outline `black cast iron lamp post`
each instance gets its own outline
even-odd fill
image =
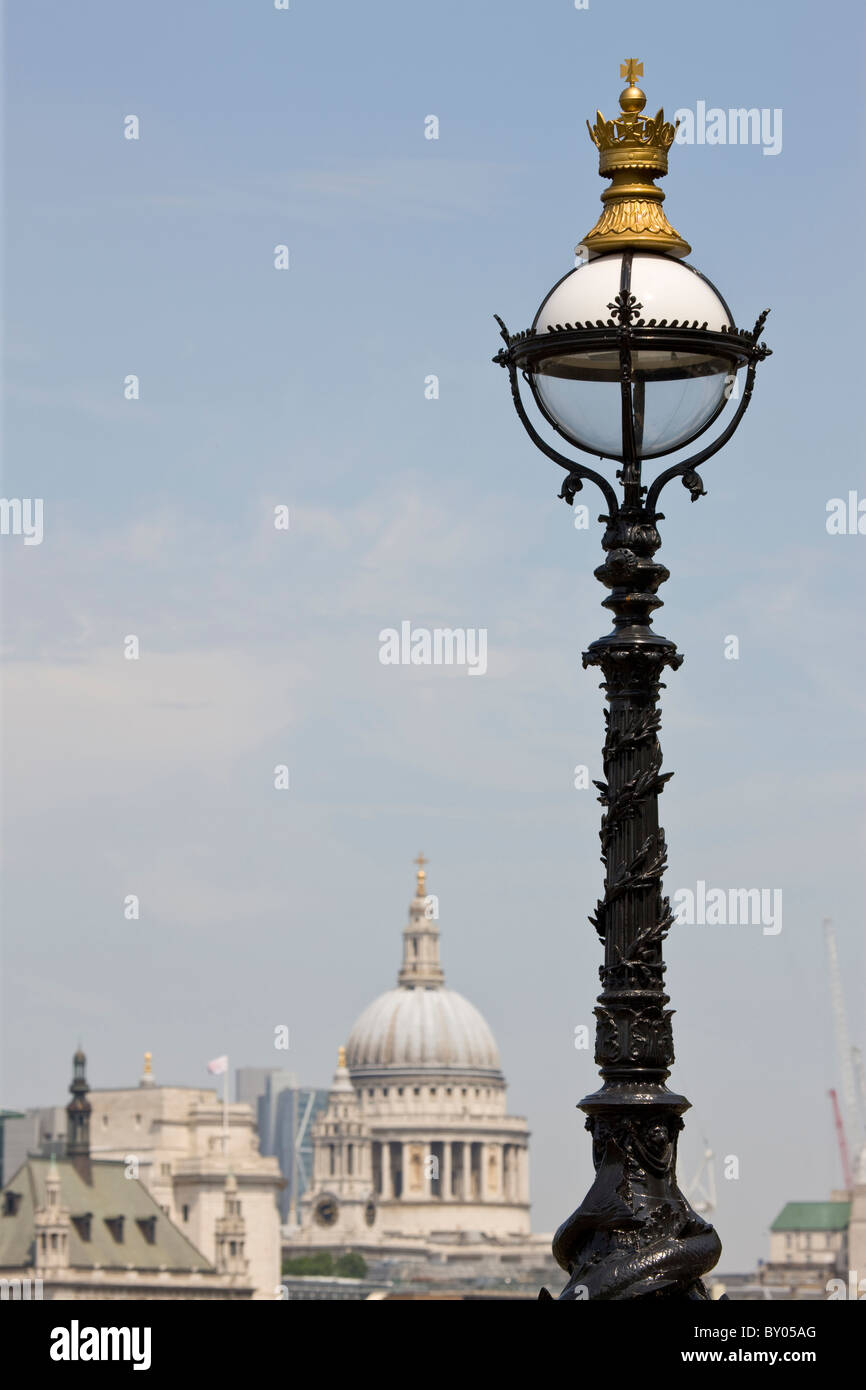
[[[761,313],[751,333],[737,329],[721,293],[682,259],[691,249],[667,221],[656,179],[665,174],[675,130],[660,110],[652,120],[641,115],[646,97],[635,84],[643,65],[631,59],[620,68],[627,81],[616,121],[598,117],[589,134],[599,151],[599,172],[612,182],[602,195],[603,213],[580,247],[588,259],[553,286],[529,330],[512,336],[498,319],[505,344],[494,359],[509,372],[514,405],[534,444],[567,471],[560,495],[570,504],[587,479],[598,485],[605,499],[604,562],[594,574],[611,591],[603,605],[613,613],[613,631],[585,651],[582,663],[600,667],[608,704],[600,800],[604,893],[591,920],[604,946],[595,1052],[603,1086],[580,1102],[592,1138],[595,1181],[580,1206],[557,1230],[552,1251],[569,1278],[560,1299],[708,1298],[702,1278],[717,1262],[722,1248],[714,1228],[694,1212],[676,1184],[676,1148],[688,1100],[665,1087],[674,1058],[669,998],[664,991],[663,943],[674,918],[661,891],[667,845],[658,821],[658,797],[671,773],[662,774],[657,703],[662,673],[683,661],[674,644],[651,628],[659,587],[670,575],[654,557],[660,545],[658,498],[667,481],[679,476],[694,501],[706,491],[696,469],[731,437],[749,404],[757,363],[770,352],[759,339],[768,311]],[[619,492],[607,477],[551,447],[532,425],[519,391],[521,376],[548,425],[577,450],[615,461]],[[644,462],[682,451],[728,410],[729,420],[704,448],[642,480]]]

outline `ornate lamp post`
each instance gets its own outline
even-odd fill
[[[598,114],[590,135],[599,152],[599,173],[612,181],[602,196],[604,212],[582,244],[588,259],[553,286],[529,330],[512,336],[497,315],[505,345],[493,360],[508,370],[515,408],[532,441],[567,472],[560,494],[569,505],[588,479],[599,487],[605,499],[604,562],[594,574],[611,592],[602,604],[613,613],[613,631],[584,652],[583,665],[600,667],[608,704],[600,797],[604,893],[591,920],[604,946],[595,1052],[602,1088],[580,1102],[592,1140],[596,1179],[580,1206],[557,1230],[552,1251],[569,1278],[560,1299],[708,1298],[702,1278],[717,1262],[722,1246],[713,1227],[694,1212],[676,1184],[676,1147],[688,1100],[665,1087],[674,1058],[669,1000],[664,987],[663,942],[674,919],[661,886],[667,850],[658,819],[658,796],[672,773],[661,774],[658,697],[664,671],[683,662],[674,644],[651,628],[659,587],[670,574],[654,557],[660,545],[658,500],[665,483],[679,476],[694,501],[706,491],[696,468],[720,449],[738,427],[751,396],[757,363],[770,353],[759,339],[768,311],[762,312],[751,332],[738,330],[723,297],[708,280],[681,260],[691,249],[667,221],[655,180],[665,174],[675,128],[660,110],[652,120],[641,114],[647,98],[635,84],[643,66],[631,59],[620,70],[627,81],[614,122]],[[521,376],[548,425],[577,450],[616,461],[620,494],[604,475],[553,449],[534,429],[520,396]],[[710,443],[657,473],[647,485],[641,480],[644,463],[680,451],[705,433],[727,407],[731,418]],[[746,374],[737,405],[737,371]]]

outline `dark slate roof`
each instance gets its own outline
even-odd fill
[[[848,1228],[850,1217],[851,1202],[843,1201],[807,1201],[787,1203],[770,1228],[773,1232],[798,1231],[840,1231]]]
[[[55,1161],[60,1185],[60,1205],[69,1209],[71,1219],[91,1213],[91,1239],[85,1242],[72,1222],[69,1234],[70,1267],[77,1268],[123,1269],[214,1272],[212,1265],[173,1223],[139,1180],[125,1177],[125,1164],[116,1160],[91,1160],[91,1185],[86,1184],[69,1159]],[[0,1268],[26,1267],[34,1262],[34,1211],[45,1204],[45,1182],[52,1160],[32,1157],[23,1164],[2,1189],[21,1194],[16,1215],[4,1215],[6,1196],[0,1197]],[[115,1241],[105,1219],[124,1216],[122,1242]],[[137,1221],[155,1217],[154,1244],[149,1243]]]

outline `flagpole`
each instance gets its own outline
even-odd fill
[[[226,1058],[226,1067],[224,1073],[223,1100],[223,1148],[224,1156],[228,1157],[228,1095],[229,1067],[228,1058]]]

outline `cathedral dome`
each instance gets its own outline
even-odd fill
[[[365,1009],[352,1029],[347,1046],[348,1065],[353,1076],[397,1068],[407,1072],[422,1070],[455,1071],[494,1078],[501,1076],[498,1050],[491,1030],[479,1011],[459,993],[445,988],[404,986],[384,993]]]
[[[420,1072],[446,1074],[502,1082],[498,1049],[488,1024],[476,1008],[460,994],[444,987],[444,976],[439,957],[438,901],[427,893],[423,856],[419,856],[416,895],[411,903],[409,921],[403,933],[403,960],[397,987],[382,994],[363,1011],[353,1027],[346,1046],[348,1067],[354,1081],[386,1073],[407,1076]]]

